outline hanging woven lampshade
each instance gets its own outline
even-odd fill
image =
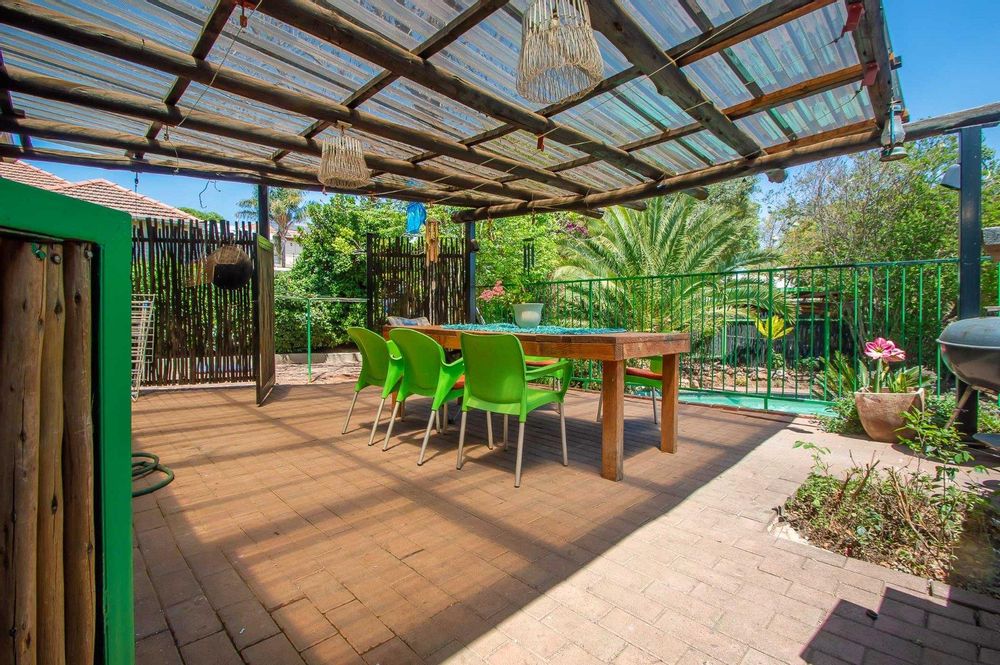
[[[356,138],[346,135],[345,127],[340,125],[340,134],[332,139],[323,141],[320,167],[318,173],[318,181],[326,186],[350,189],[356,189],[370,184],[371,174],[365,163],[361,142]]]
[[[521,48],[517,77],[517,90],[520,95],[533,102],[549,104],[573,98],[592,89],[603,78],[603,60],[592,28],[586,0],[532,0],[523,15]]]

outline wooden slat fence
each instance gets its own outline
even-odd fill
[[[367,236],[368,328],[379,329],[389,315],[411,318],[426,316],[435,324],[466,322],[465,291],[465,262],[464,239],[456,237],[441,237],[438,261],[427,264],[424,238],[412,239],[408,237],[388,238],[371,234]]]
[[[204,222],[197,224],[173,220],[147,220],[136,223],[133,232],[132,288],[134,293],[152,294],[155,298],[155,316],[153,358],[146,366],[143,385],[172,385],[255,381],[254,362],[255,351],[254,338],[253,281],[237,290],[222,290],[200,279],[203,259],[224,244],[234,244],[256,262],[257,253],[256,234],[251,225],[225,222]]]

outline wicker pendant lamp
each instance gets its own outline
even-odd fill
[[[366,165],[361,143],[357,138],[345,134],[346,125],[340,124],[340,134],[332,139],[322,142],[321,161],[318,172],[318,181],[326,186],[348,189],[358,189],[371,183],[371,173]]]
[[[601,81],[603,76],[603,60],[592,28],[586,0],[532,0],[523,15],[521,48],[517,76],[517,90],[520,95],[533,102],[548,104],[574,98],[588,91]]]

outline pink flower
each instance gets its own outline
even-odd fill
[[[865,344],[865,354],[870,358],[877,360],[883,360],[890,363],[904,361],[906,357],[905,352],[900,348],[891,340],[880,337],[872,341]]]
[[[479,299],[485,301],[490,301],[493,299],[504,295],[505,290],[502,284],[502,281],[498,280],[493,287],[483,290],[479,296]]]

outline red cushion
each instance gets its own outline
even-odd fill
[[[452,389],[452,390],[459,389],[464,389],[465,382],[465,378],[463,374],[457,381],[454,385]]]
[[[626,367],[626,374],[628,375],[640,377],[648,379],[658,380],[662,380],[662,375],[643,368],[631,367]]]
[[[558,361],[554,359],[549,359],[547,360],[528,360],[524,363],[530,367],[541,367],[550,366],[556,364]]]

